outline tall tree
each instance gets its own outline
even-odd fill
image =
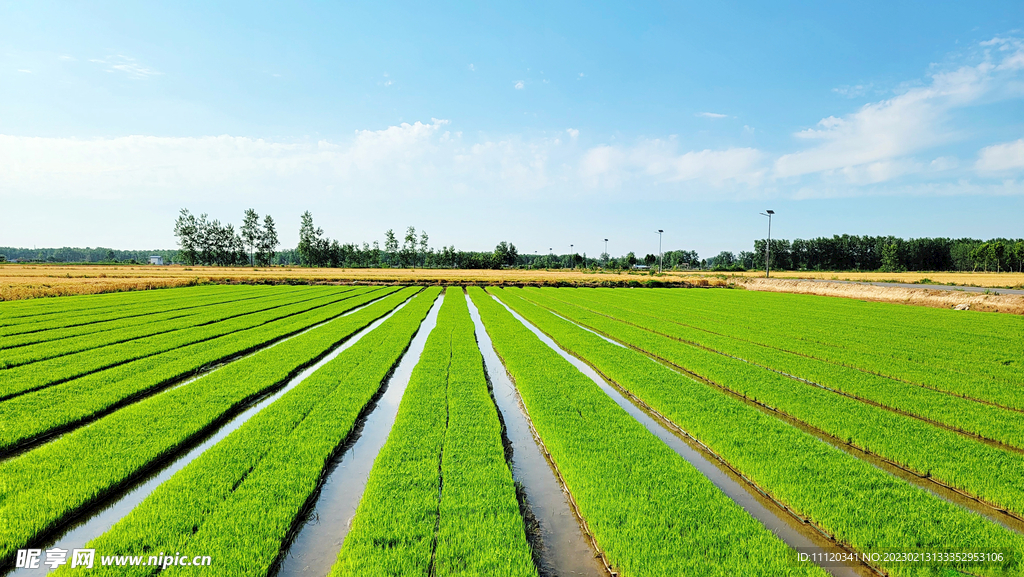
[[[425,230],[421,232],[420,239],[419,243],[421,256],[421,266],[425,266],[427,258],[429,248],[428,243],[429,238]]]
[[[882,250],[880,271],[885,272],[897,272],[902,269],[899,258],[898,247],[895,243],[889,243],[884,246]]]
[[[240,234],[244,243],[249,249],[249,254],[250,266],[255,266],[255,257],[254,252],[259,239],[260,234],[259,217],[255,210],[250,208],[245,211],[242,225],[240,228]]]
[[[388,266],[394,266],[399,246],[397,239],[392,229],[390,229],[386,232],[385,245],[385,249],[384,249],[388,256]]]
[[[258,261],[261,266],[269,266],[273,261],[274,256],[279,243],[275,223],[271,215],[267,214],[264,218],[262,230],[259,231],[258,238]]]
[[[183,263],[190,266],[196,264],[198,257],[198,228],[196,218],[186,209],[182,208],[180,212],[174,228],[174,234],[177,238],[180,249],[178,255],[179,260]]]
[[[300,238],[297,250],[305,266],[319,266],[324,264],[324,245],[328,242],[322,238],[323,230],[314,226],[313,222],[313,218],[310,212],[306,210],[301,217],[300,230]]]

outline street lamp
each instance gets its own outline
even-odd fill
[[[659,274],[663,273],[662,272],[663,259],[662,252],[662,233],[665,232],[661,229],[658,230],[659,238]]]
[[[772,215],[774,214],[774,210],[767,210],[766,213],[760,213],[760,214],[769,218],[768,234],[768,238],[766,244],[766,278],[770,277],[770,239],[771,223]]]
[[[571,263],[573,269],[575,268],[575,264],[573,248],[575,246],[572,244],[570,244],[570,254],[569,252],[570,260],[570,265]]]

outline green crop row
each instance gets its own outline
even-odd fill
[[[499,418],[489,392],[466,301],[460,289],[450,289],[400,405],[395,424],[374,465],[350,531],[331,575],[447,576],[451,575],[536,576],[510,470],[504,456]]]
[[[367,291],[360,295],[217,338],[157,354],[0,402],[0,453],[57,430],[62,430],[99,415],[190,375],[209,365],[258,349],[272,342],[334,318],[360,306],[394,292],[398,288],[386,288],[381,290]]]
[[[957,312],[914,307],[904,307],[883,303],[855,303],[862,306],[843,311],[841,303],[831,310],[808,307],[815,300],[805,295],[785,295],[791,299],[778,302],[766,302],[765,293],[738,293],[717,298],[720,302],[705,296],[690,297],[678,293],[653,291],[646,295],[629,296],[642,307],[665,312],[669,318],[702,328],[890,377],[1016,408],[1024,408],[1017,393],[1006,393],[1008,384],[1018,387],[1024,383],[1024,361],[1012,352],[1024,348],[1024,321],[1015,315],[987,315],[963,317]],[[986,339],[970,331],[983,327],[983,323],[990,323],[989,332],[997,327],[1006,329],[999,337]],[[950,350],[957,350],[957,355],[945,354]],[[1003,317],[1015,317],[1008,323]]]
[[[202,327],[170,334],[137,339],[128,343],[111,345],[0,371],[4,379],[0,386],[0,401],[15,395],[40,389],[91,373],[166,351],[215,338],[241,330],[254,327],[301,312],[349,298],[364,291],[343,291],[317,288],[312,290],[312,299],[307,295],[296,303]]]
[[[177,307],[187,303],[193,298],[200,298],[218,294],[210,288],[193,292],[188,289],[168,289],[182,292],[169,292],[162,294],[162,298],[144,301],[126,300],[103,309],[77,311],[64,309],[78,297],[62,297],[57,303],[50,299],[39,299],[49,303],[50,313],[44,316],[12,319],[7,326],[0,327],[0,336],[8,336],[69,327],[95,324],[102,321],[146,315],[156,307]],[[241,287],[231,287],[230,293],[242,295],[263,292],[259,291],[245,290]]]
[[[155,551],[201,551],[216,558],[219,575],[263,575],[274,561],[290,527],[316,486],[333,452],[351,432],[358,417],[375,394],[427,314],[440,289],[432,288],[417,296],[379,326],[258,413],[154,490],[148,497],[106,533],[89,544],[99,550],[122,551],[129,555],[145,555]],[[105,568],[110,575],[152,575],[160,570],[156,567],[138,567],[125,572],[124,568]],[[238,548],[239,539],[248,544]]]
[[[416,287],[410,287],[349,315],[337,319],[221,368],[186,386],[175,388],[133,404],[31,451],[0,463],[0,564],[9,559],[13,552],[37,535],[50,529],[144,473],[162,460],[174,456],[180,447],[210,431],[230,413],[283,384],[302,369],[418,291]]]
[[[955,550],[986,548],[1013,551],[1001,565],[984,567],[950,564],[950,568],[970,570],[974,574],[999,575],[1021,570],[1024,537],[890,475],[723,392],[655,363],[642,353],[616,345],[515,295],[520,291],[498,290],[493,291],[507,304],[573,354],[584,359],[605,376],[639,398],[720,455],[775,498],[835,536],[838,541],[863,551],[891,548],[910,551]],[[879,565],[892,575],[918,575],[921,567],[881,561]],[[649,339],[665,339],[650,333]]]
[[[794,564],[795,554],[778,538],[715,487],[708,479],[621,408],[598,387],[476,286],[469,290],[496,350],[515,383],[530,416],[597,541],[623,575],[825,575],[818,566]]]
[[[809,386],[778,374],[764,371],[755,366],[633,326],[631,322],[615,319],[563,302],[566,296],[548,291],[510,291],[585,327],[648,353],[718,385],[790,416],[835,438],[875,454],[884,459],[1024,516],[1024,490],[1018,480],[1024,476],[1024,454],[999,449],[938,427],[814,387]],[[637,316],[629,316],[630,321],[637,321]]]
[[[48,342],[145,324],[158,320],[164,320],[199,313],[204,307],[231,302],[242,302],[252,299],[261,299],[271,297],[281,297],[298,289],[288,287],[271,292],[267,291],[231,291],[221,294],[201,295],[191,296],[187,299],[174,299],[165,303],[154,303],[146,314],[137,315],[126,318],[106,320],[70,327],[39,330],[5,337],[0,342],[0,350],[12,349],[38,343]]]
[[[692,329],[676,322],[666,322],[665,318],[678,319],[680,314],[675,311],[664,312],[660,319],[656,310],[624,302],[614,305],[604,304],[601,299],[575,289],[543,289],[543,294],[597,313],[610,316],[662,335],[682,340],[751,362],[761,366],[788,374],[854,397],[860,400],[865,400],[984,438],[1024,449],[1024,414],[954,396],[901,381],[886,378],[847,367],[709,332]],[[1020,396],[1018,386],[1001,385],[1007,392]]]
[[[115,330],[107,330],[78,337],[44,342],[12,349],[0,350],[0,370],[112,345],[132,346],[134,340],[161,335],[170,336],[171,332],[191,329],[277,308],[311,299],[315,294],[302,295],[293,293],[269,298],[251,299],[215,304],[186,314],[176,311],[165,314],[177,316],[163,319],[160,314],[151,316],[149,323]]]
[[[176,300],[182,296],[199,297],[228,292],[255,292],[265,287],[247,286],[202,286],[194,287],[167,289],[158,291],[139,291],[34,299],[0,302],[0,327],[20,323],[42,320],[48,317],[64,316],[92,311],[97,312],[139,304],[153,304]]]

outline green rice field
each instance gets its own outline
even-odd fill
[[[948,310],[816,296],[728,289],[213,285],[0,303],[0,575],[459,576],[1024,575],[1024,318],[1016,315]],[[76,550],[92,552],[90,569]]]

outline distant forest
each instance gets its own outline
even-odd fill
[[[490,269],[510,267],[559,269],[564,268],[599,268],[619,270],[640,267],[654,269],[659,266],[658,255],[628,253],[622,256],[576,254],[521,254],[513,243],[502,241],[491,251],[461,251],[452,246],[438,248],[430,246],[428,232],[409,226],[401,238],[392,230],[385,231],[383,247],[379,242],[344,243],[328,238],[307,210],[300,220],[300,240],[296,248],[279,250],[274,220],[268,215],[261,220],[254,210],[247,210],[237,233],[232,225],[209,219],[204,213],[197,218],[183,208],[174,229],[180,250],[118,250],[106,248],[26,248],[0,247],[0,262],[119,263],[146,263],[150,255],[160,255],[166,264],[240,266],[299,266],[355,268],[376,267]],[[1024,271],[1024,239],[966,239],[932,238],[902,239],[893,236],[841,236],[771,241],[770,261],[773,270],[900,271]],[[696,251],[672,250],[663,253],[660,265],[667,270],[735,271],[765,268],[765,239],[755,240],[753,250],[736,253],[724,251],[712,257],[700,258]]]

